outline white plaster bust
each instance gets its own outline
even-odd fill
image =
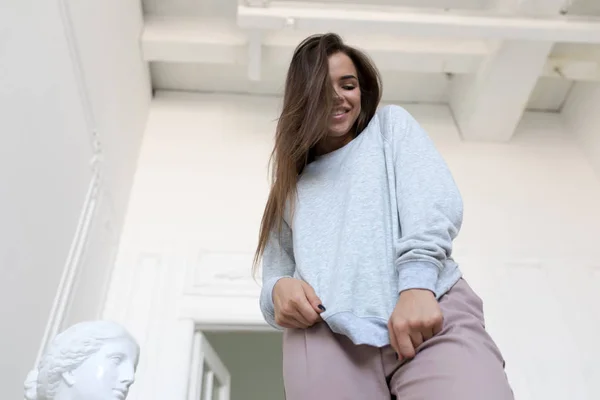
[[[89,321],[74,325],[57,335],[41,359],[37,369],[30,372],[25,383],[25,399],[30,400],[124,400],[127,396],[129,388],[134,381],[139,355],[139,347],[135,339],[119,324],[109,321]]]

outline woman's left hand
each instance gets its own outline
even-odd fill
[[[396,351],[401,360],[415,357],[417,347],[441,331],[443,324],[443,315],[438,302],[434,294],[430,290],[414,289],[402,291],[388,323],[391,345]]]

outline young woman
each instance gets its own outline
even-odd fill
[[[260,306],[267,323],[283,331],[283,373],[287,400],[331,399],[358,400],[408,399],[491,400],[513,399],[500,352],[484,328],[482,301],[461,277],[460,269],[451,257],[453,239],[457,236],[462,222],[463,207],[461,197],[448,168],[425,132],[407,111],[395,105],[378,108],[381,91],[380,76],[366,55],[346,45],[335,33],[308,37],[295,50],[286,80],[283,109],[276,131],[272,187],[261,224],[256,261],[262,260],[263,282]]]

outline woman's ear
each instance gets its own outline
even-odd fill
[[[66,384],[70,387],[74,385],[75,381],[73,374],[69,371],[70,372],[66,372],[62,373],[62,377]]]

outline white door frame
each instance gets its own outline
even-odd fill
[[[207,252],[190,245],[157,243],[122,243],[115,265],[103,318],[121,322],[140,343],[141,355],[136,375],[136,381],[131,390],[128,400],[170,399],[175,400],[201,400],[198,396],[200,362],[208,361],[216,378],[229,383],[231,378],[211,346],[204,338],[201,331],[268,331],[272,330],[263,320],[258,307],[259,286],[250,276],[252,254]],[[220,395],[225,400],[229,394],[228,389],[223,389]]]
[[[223,364],[218,355],[201,331],[197,330],[194,335],[190,376],[190,383],[188,389],[188,400],[213,400],[213,391],[215,386],[217,386],[217,400],[230,400],[231,384],[231,376],[225,365]]]

